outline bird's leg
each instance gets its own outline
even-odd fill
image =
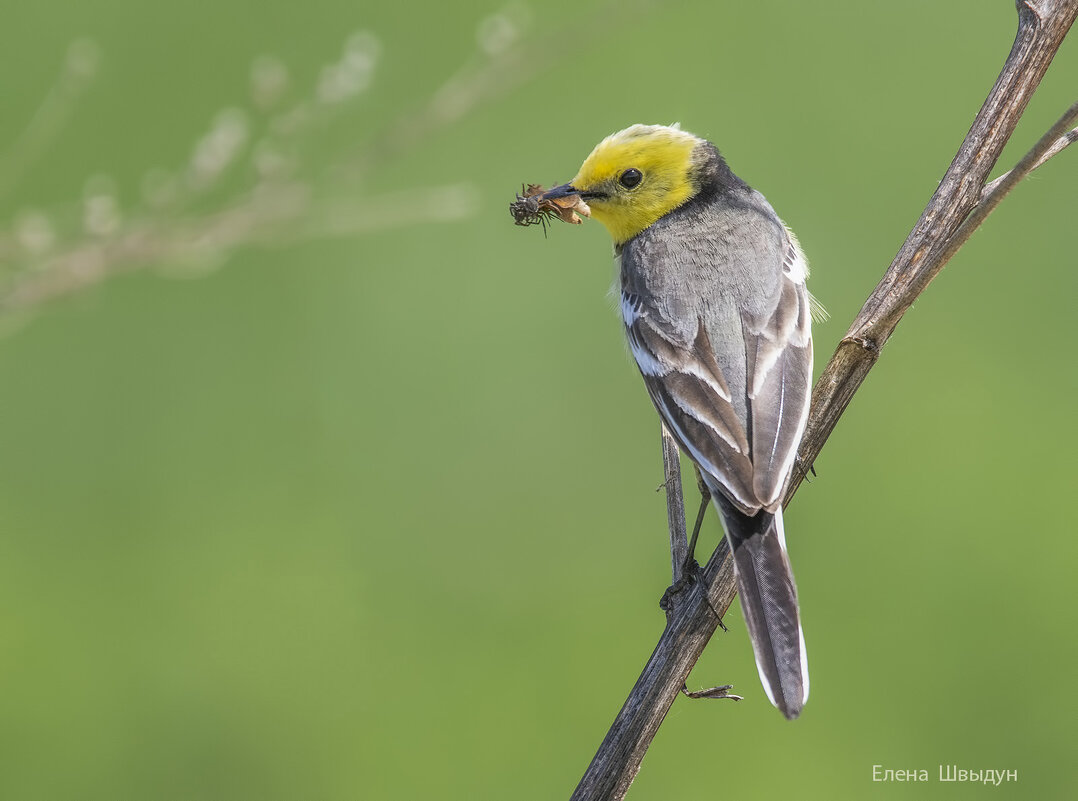
[[[698,467],[694,463],[693,468],[696,476],[698,488],[701,494],[701,503],[689,543],[684,572],[686,574],[690,573],[692,566],[696,564],[694,556],[699,534],[706,511],[711,498],[710,491],[703,479]]]
[[[711,493],[698,467],[694,463],[694,471],[696,476],[698,489],[701,494],[701,503],[688,550],[687,565],[691,563],[695,572],[702,573],[702,569],[694,559],[694,552],[700,529],[706,512],[711,500]],[[725,632],[729,631],[723,621],[722,616],[714,607],[708,598],[708,604],[718,621],[718,626]],[[734,696],[735,699],[740,700],[738,697]],[[703,697],[713,697],[711,696],[699,696]]]
[[[682,567],[680,578],[666,590],[659,603],[660,608],[669,613],[672,609],[673,597],[697,580],[698,574],[703,571],[694,558],[695,548],[704,516],[710,499],[710,493],[703,481],[698,468],[694,465],[698,487],[702,495],[701,504]],[[658,489],[664,488],[665,484]]]
[[[685,558],[685,564],[681,568],[681,578],[667,588],[659,602],[659,608],[667,612],[674,608],[673,598],[703,574],[704,570],[696,560],[696,540],[700,538],[700,528],[704,523],[704,515],[711,500],[711,492],[699,470],[694,464],[692,468],[696,475],[696,488],[700,490],[700,511],[696,513],[696,523],[692,528],[692,536],[689,540],[689,550]],[[707,603],[719,621],[719,629],[727,632],[727,628],[718,609],[711,605],[711,601],[708,597]],[[693,695],[686,691],[690,698],[713,698],[710,694]],[[711,691],[702,689],[703,694]],[[719,698],[718,694],[714,698]]]

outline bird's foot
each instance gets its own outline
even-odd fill
[[[686,562],[681,573],[681,577],[666,589],[659,602],[659,607],[668,614],[672,612],[675,598],[690,587],[697,579],[697,573],[700,569],[698,564],[690,558]]]
[[[690,554],[683,565],[680,578],[666,589],[659,602],[660,607],[668,616],[672,613],[675,599],[694,584],[701,580],[704,573],[703,569]],[[724,632],[729,631],[722,621],[722,616],[714,607],[708,597],[706,601],[718,620],[718,625]]]
[[[799,454],[795,456],[796,467],[796,471],[801,471],[804,476],[804,480],[809,483],[812,483],[812,478],[816,478],[817,474],[815,469],[814,462],[807,462]]]
[[[686,697],[693,699],[727,699],[737,701],[743,700],[743,697],[728,692],[734,685],[724,685],[703,690],[695,691],[688,691],[684,684],[681,691]]]

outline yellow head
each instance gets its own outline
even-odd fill
[[[701,149],[709,143],[676,126],[644,125],[637,124],[607,137],[589,155],[570,185],[552,190],[579,194],[589,206],[593,217],[605,225],[616,244],[622,244],[638,234],[664,215],[682,205],[699,191],[697,168],[709,155]]]

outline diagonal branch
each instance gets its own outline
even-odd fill
[[[999,76],[951,164],[915,226],[875,290],[871,294],[814,387],[811,412],[795,469],[787,485],[786,500],[788,504],[854,395],[879,357],[880,351],[907,310],[1008,191],[1030,171],[1072,142],[1074,132],[1063,133],[1075,123],[1069,112],[1013,170],[988,186],[987,178],[1078,13],[1078,0],[1026,0],[1018,3],[1018,29],[1015,42]],[[571,801],[619,801],[625,795],[658,728],[718,624],[716,613],[725,614],[737,591],[725,538],[711,557],[699,581],[676,597],[664,632],[649,661],[572,796]],[[665,460],[670,478],[670,459]]]

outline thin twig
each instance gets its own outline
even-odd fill
[[[939,186],[907,240],[842,341],[814,388],[812,409],[794,474],[788,483],[784,502],[788,504],[853,396],[877,360],[881,349],[904,314],[988,212],[981,214],[967,231],[960,227],[982,199],[989,174],[1078,13],[1078,0],[1027,0],[1018,4],[1019,23],[1016,39],[1000,75]],[[618,801],[624,797],[655,733],[718,624],[714,612],[725,613],[737,591],[724,538],[704,569],[703,577],[678,597],[660,641],[572,797],[572,801]],[[1012,171],[1015,183],[1048,156],[1034,158],[1027,169]]]
[[[688,545],[682,487],[679,450],[676,442],[663,423],[661,430],[664,472],[664,488],[666,493],[668,524],[670,539],[672,566],[672,581],[675,586],[681,581],[688,552]]]
[[[1078,128],[1067,131],[1078,119],[1078,102],[1075,102],[1014,168],[985,186],[978,205],[963,222],[949,242],[950,247],[956,251],[1017,184],[1035,169],[1043,164],[1078,139]]]
[[[1031,172],[1059,153],[1064,149],[1078,140],[1078,127],[1066,132],[1053,141],[1042,152],[1041,147],[1046,138],[1050,141],[1051,136],[1064,120],[1068,121],[1063,127],[1078,119],[1078,104],[1075,104],[1030,152],[1026,158],[1035,153],[1037,154],[1025,174]],[[997,188],[1005,181],[1010,181],[1013,170],[1000,176],[987,184],[982,193],[982,203],[995,194]],[[1022,175],[1011,183],[1007,191],[1024,176]],[[1016,169],[1022,165],[1021,161]]]

